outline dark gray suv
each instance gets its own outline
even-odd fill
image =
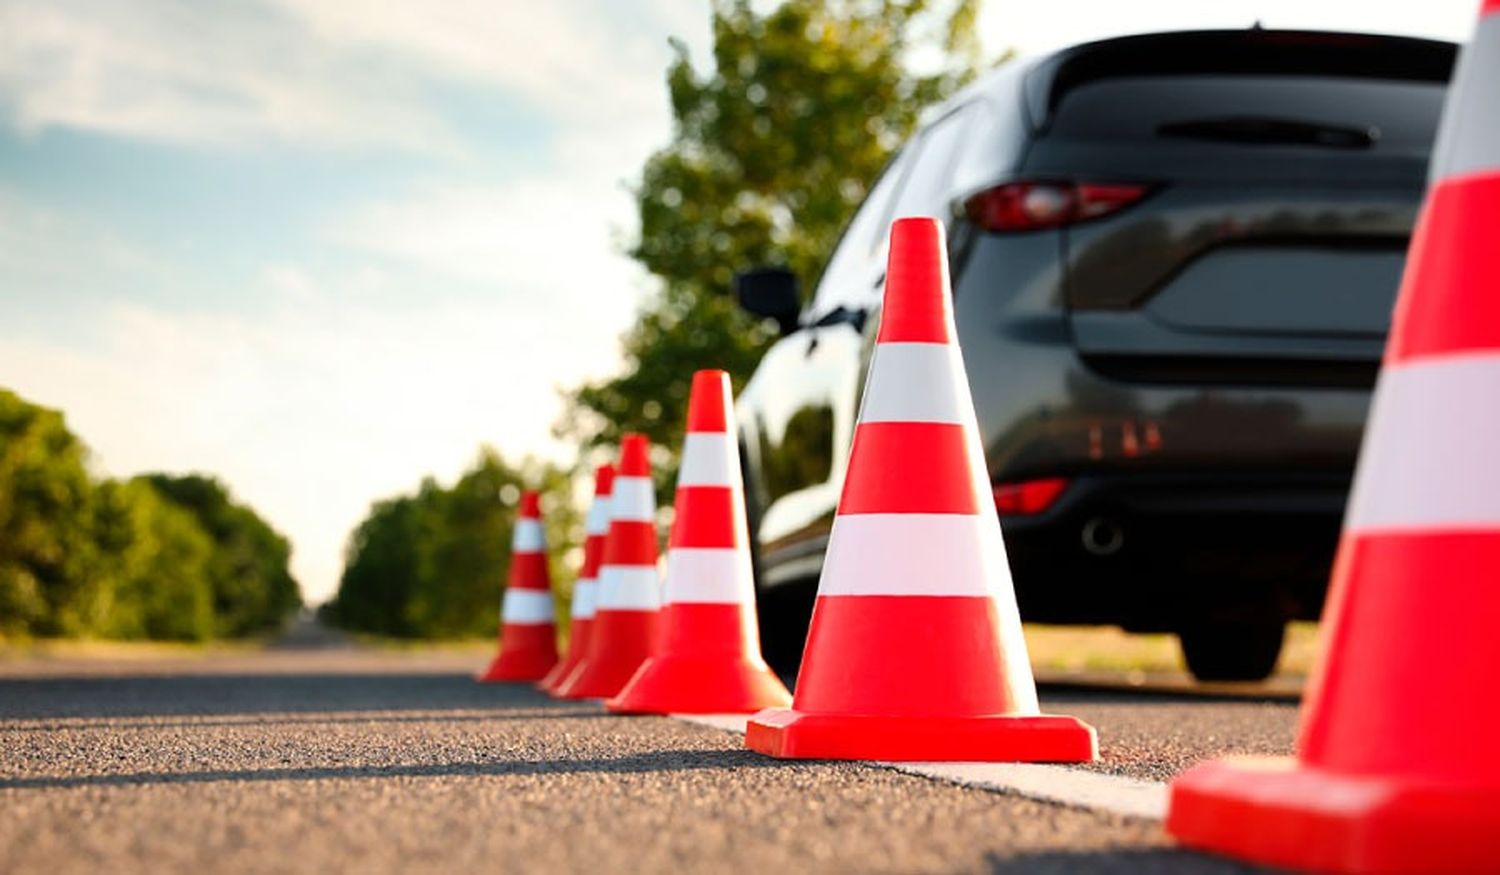
[[[1132,36],[1087,44],[1002,67],[947,102],[894,159],[848,226],[808,306],[800,305],[794,277],[772,268],[741,275],[738,292],[748,310],[780,321],[786,336],[769,351],[738,401],[767,652],[785,667],[799,654],[841,482],[882,289],[886,229],[894,216],[930,215],[947,222],[956,317],[1023,616],[1033,622],[1102,624],[1179,634],[1190,669],[1203,679],[1254,679],[1273,671],[1287,619],[1317,617],[1370,395],[1456,46],[1402,37],[1256,30]]]

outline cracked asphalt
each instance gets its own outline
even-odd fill
[[[0,872],[377,872],[458,870],[700,872],[734,870],[904,872],[1234,872],[1242,868],[1173,848],[1157,824],[943,783],[862,764],[778,762],[747,753],[733,734],[662,718],[606,716],[596,704],[556,703],[525,687],[480,686],[467,676],[478,664],[472,653],[398,652],[344,646],[272,649],[205,656],[171,655],[141,660],[55,659],[0,663]],[[1088,719],[1100,730],[1104,771],[1161,780],[1194,761],[1224,752],[1286,753],[1291,747],[1296,705],[1290,701],[1043,688],[1044,706]]]

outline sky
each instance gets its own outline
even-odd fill
[[[526,454],[570,462],[573,450],[552,436],[561,389],[619,368],[618,340],[652,281],[621,253],[634,225],[629,186],[644,160],[672,132],[663,79],[674,36],[702,63],[711,44],[704,0],[400,0],[34,0],[0,0],[0,384],[63,413],[92,449],[95,470],[111,477],[156,470],[213,472],[294,542],[293,570],[310,602],[322,601],[336,589],[345,539],[372,501],[411,489],[427,474],[452,479],[489,443],[514,460]],[[980,17],[985,49],[1033,52],[1120,33],[1251,24],[1412,34],[1460,40],[1473,24],[1476,0],[1380,4],[1331,0],[1052,0],[1044,4],[991,0]]]

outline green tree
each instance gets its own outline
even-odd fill
[[[614,444],[625,431],[639,431],[668,448],[679,446],[691,373],[702,367],[724,368],[738,391],[774,334],[741,312],[729,292],[735,270],[766,264],[785,264],[812,288],[841,230],[896,147],[912,132],[922,108],[950,94],[977,69],[976,0],[959,0],[936,8],[926,0],[789,0],[762,14],[747,0],[718,0],[713,7],[713,69],[700,75],[681,43],[666,78],[676,125],[671,143],[648,159],[635,192],[641,230],[628,253],[662,281],[659,292],[645,304],[623,342],[625,365],[621,375],[576,388],[558,431],[592,445]],[[914,52],[933,48],[944,63],[928,73],[914,73],[907,63]],[[670,483],[671,463],[664,453],[660,479]]]
[[[570,502],[571,478],[565,470],[528,461],[514,468],[492,449],[483,448],[474,466],[447,489],[428,477],[414,494],[378,502],[350,538],[338,594],[323,612],[326,619],[347,629],[400,637],[448,638],[495,634],[504,584],[509,568],[509,550],[516,509],[522,488],[529,483],[542,491],[554,587],[565,599],[571,580],[568,558],[582,538],[580,519]]]
[[[420,634],[407,617],[406,607],[419,585],[419,523],[425,503],[421,495],[438,489],[430,479],[423,482],[422,493],[415,497],[400,497],[375,503],[369,514],[350,536],[345,552],[345,564],[336,596],[323,610],[324,619],[348,629],[396,637],[416,637]]]
[[[110,581],[108,606],[98,632],[114,638],[201,641],[215,637],[214,593],[210,581],[215,545],[193,514],[162,498],[148,480],[137,478],[128,482],[106,481],[96,491],[95,538],[101,549],[100,573]]]
[[[291,545],[249,507],[235,502],[226,488],[214,478],[199,474],[176,476],[157,473],[143,477],[164,499],[192,515],[214,545],[207,571],[212,592],[217,635],[239,637],[275,631],[301,604],[300,591],[289,569]]]
[[[289,545],[248,508],[233,503],[221,485],[207,477],[154,475],[129,481],[94,481],[88,469],[88,447],[67,428],[63,416],[0,388],[0,636],[87,636],[203,640],[219,634],[241,635],[272,628],[301,601],[287,567]]]
[[[92,542],[93,485],[86,466],[88,449],[67,427],[61,413],[32,404],[9,391],[0,389],[0,634],[85,634],[97,627],[104,600],[100,582],[89,573],[97,553]]]

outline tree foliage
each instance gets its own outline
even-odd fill
[[[252,635],[275,629],[287,614],[299,607],[302,601],[296,583],[289,572],[290,544],[248,507],[235,503],[224,486],[215,479],[197,474],[178,476],[151,473],[145,479],[165,500],[190,514],[213,542],[207,570],[217,635],[229,637]]]
[[[571,478],[565,470],[529,463],[512,468],[494,450],[485,448],[472,468],[447,489],[428,477],[415,493],[378,502],[350,538],[338,594],[324,611],[325,618],[345,629],[408,638],[451,638],[495,633],[509,562],[511,535],[521,489],[529,484],[541,490],[555,586],[569,582],[567,557],[582,539],[581,522],[571,504]]]
[[[209,477],[149,475],[127,481],[95,480],[87,470],[88,449],[67,427],[61,413],[28,403],[10,391],[0,390],[0,636],[79,636],[195,640],[253,634],[274,629],[301,603],[297,587],[288,570],[288,544],[249,508],[234,503],[222,486]]]
[[[975,0],[962,0],[935,8],[926,0],[787,0],[764,14],[747,0],[720,0],[713,5],[713,69],[700,74],[681,43],[666,76],[676,128],[671,142],[648,160],[635,193],[641,231],[628,253],[662,282],[623,340],[624,368],[618,376],[576,388],[559,431],[590,444],[614,444],[625,431],[643,432],[661,447],[679,445],[691,373],[712,366],[728,370],[738,391],[774,335],[768,328],[740,311],[729,292],[735,271],[767,264],[786,265],[812,289],[843,227],[891,155],[914,128],[922,108],[948,95],[972,74],[976,63]],[[913,73],[908,61],[922,50],[943,59],[930,73]]]
[[[102,580],[89,573],[95,551],[93,540],[94,489],[86,465],[87,448],[68,430],[60,413],[29,404],[10,391],[0,390],[0,633],[83,634],[98,627]]]

